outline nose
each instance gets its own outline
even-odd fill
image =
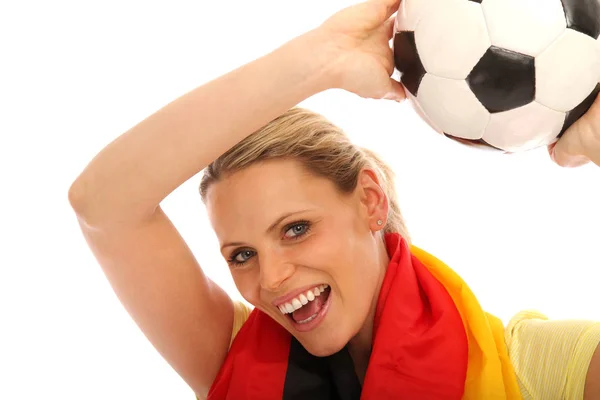
[[[271,251],[266,254],[264,252],[259,256],[260,280],[260,284],[262,289],[274,292],[278,291],[286,280],[288,280],[293,274],[295,270],[294,264],[285,259],[283,255],[275,251]]]

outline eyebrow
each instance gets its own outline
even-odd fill
[[[269,226],[265,232],[266,234],[270,234],[282,221],[291,216],[302,213],[314,210],[312,209],[305,209],[303,210],[302,210],[286,213],[282,215],[278,218]],[[224,248],[234,246],[241,246],[245,244],[241,242],[229,242],[224,244],[220,247],[222,252]]]

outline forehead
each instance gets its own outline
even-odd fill
[[[333,183],[327,179],[316,176],[308,171],[295,161],[287,160],[270,160],[265,162],[258,163],[228,176],[212,185],[207,194],[207,210],[213,227],[219,238],[226,234],[258,229],[262,231],[283,214],[306,209],[313,209],[317,212],[330,212],[341,207],[347,201],[336,189]]]

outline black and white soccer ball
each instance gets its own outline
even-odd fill
[[[589,109],[600,91],[600,0],[403,0],[395,20],[394,53],[396,67],[401,74],[401,80],[414,107],[424,120],[437,131],[462,143],[510,152],[519,152],[554,143],[565,131]]]

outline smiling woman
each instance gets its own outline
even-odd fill
[[[500,321],[482,310],[467,285],[446,266],[410,243],[394,189],[393,172],[375,153],[355,146],[340,129],[316,113],[295,107],[286,112],[227,151],[206,168],[201,181],[200,192],[236,284],[243,297],[254,306],[255,311],[237,302],[232,339],[241,331],[212,390],[213,397],[293,398],[293,394],[319,399],[320,393],[336,392],[341,398],[356,398],[367,389],[372,389],[375,374],[385,375],[390,372],[378,370],[381,354],[374,347],[385,348],[387,357],[406,345],[417,353],[400,355],[405,362],[416,356],[403,373],[424,382],[437,372],[433,387],[413,387],[396,375],[384,390],[398,388],[399,392],[450,398],[457,380],[470,379],[484,383],[483,387],[459,386],[465,398],[485,398],[500,390],[508,398],[519,398],[519,394],[539,398],[581,398],[591,358],[600,339],[600,324],[584,321],[549,321],[542,313],[520,312],[504,330]],[[281,378],[276,382],[268,381],[264,386],[255,384],[261,377],[250,372],[254,369]],[[340,394],[340,386],[324,377],[327,373],[346,384],[347,397]],[[420,331],[422,338],[405,339],[395,333]],[[397,317],[391,322],[380,314],[393,312],[411,317]],[[386,348],[385,337],[393,332],[395,348]],[[350,356],[353,372],[340,359],[344,353]],[[451,298],[430,288],[441,283]],[[410,297],[410,292],[424,294],[429,304],[424,308],[421,297]],[[271,354],[267,365],[261,365],[260,354]],[[404,294],[392,300],[386,289]],[[400,282],[393,279],[391,274],[407,274]],[[263,314],[279,324],[273,325],[261,319]],[[413,288],[408,285],[414,273],[418,278]],[[312,371],[312,379],[301,376],[305,371]],[[494,361],[485,366],[480,363],[483,358]],[[467,367],[456,376],[449,371],[461,371],[460,364]],[[428,273],[432,274],[438,282],[428,281]],[[282,326],[293,339],[279,332]],[[243,377],[233,371],[233,362]],[[389,323],[395,329],[384,332]],[[268,342],[262,339],[272,330]],[[432,350],[443,357],[431,357]],[[399,305],[396,310],[385,303]],[[454,314],[454,319],[441,316]]]
[[[301,108],[293,108],[235,146],[208,166],[201,181],[200,190],[214,230],[222,244],[223,256],[229,260],[233,277],[243,297],[294,333],[303,346],[313,354],[327,355],[338,351],[356,336],[368,342],[370,328],[362,329],[363,321],[373,318],[375,300],[383,279],[387,256],[381,234],[387,231],[400,233],[402,237],[409,237],[393,189],[392,173],[386,165],[371,152],[357,148],[341,130],[321,116]],[[377,240],[371,236],[371,228],[381,231]],[[372,227],[365,225],[365,218],[370,218]],[[280,304],[285,307],[285,315],[279,308]],[[329,288],[321,294],[322,285]],[[363,185],[362,190],[356,190],[359,183]],[[313,308],[315,313],[303,315]],[[313,296],[318,300],[308,301]]]
[[[200,398],[281,400],[298,398],[354,400],[361,398],[480,399],[591,399],[598,395],[599,361],[593,354],[600,341],[600,323],[581,321],[550,321],[536,313],[519,313],[505,329],[500,320],[484,311],[466,283],[453,270],[428,253],[412,245],[400,211],[391,170],[374,153],[354,145],[340,129],[320,115],[295,106],[308,97],[331,88],[341,88],[366,98],[402,100],[405,92],[391,77],[394,57],[389,46],[398,0],[371,0],[340,11],[321,26],[289,42],[273,52],[178,98],[109,144],[89,164],[73,184],[68,195],[86,239],[118,297],[149,340]],[[232,301],[224,291],[206,277],[181,236],[160,207],[161,200],[202,169],[201,196],[239,292],[253,306],[252,310]],[[593,110],[584,120],[594,124],[575,125],[565,138],[585,133],[586,139],[600,136],[599,112]]]

